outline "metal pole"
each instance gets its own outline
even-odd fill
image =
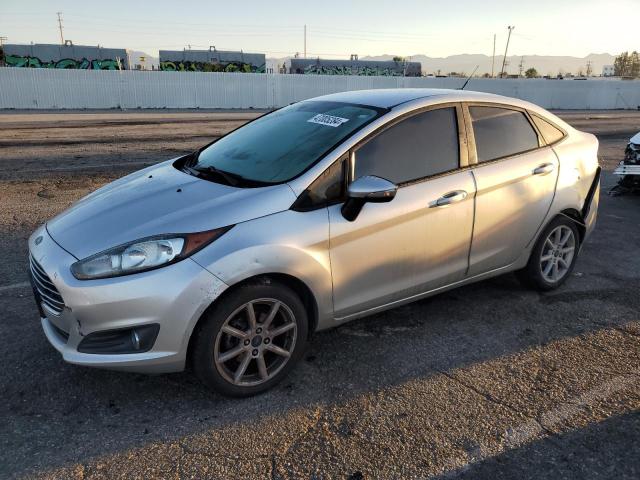
[[[60,37],[61,44],[64,45],[63,29],[62,24],[62,17],[61,19],[62,12],[57,12],[58,23],[59,27]]]
[[[508,31],[509,29],[508,35],[507,44],[506,42],[505,52],[503,60],[502,67],[500,75],[500,78],[504,77],[504,72],[507,55],[508,48],[511,34],[513,29],[516,27],[514,26],[508,26]]]
[[[491,78],[494,78],[494,74],[495,56],[496,38],[496,34],[494,34],[493,41],[493,46],[492,63]]]
[[[519,66],[519,77],[522,77],[522,75],[524,68],[524,57],[521,57],[521,60]]]

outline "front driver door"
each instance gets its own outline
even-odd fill
[[[329,206],[330,236],[330,253],[334,293],[334,309],[336,318],[340,319],[416,295],[463,278],[467,268],[473,218],[473,201],[475,190],[472,174],[467,170],[460,170],[460,152],[458,127],[459,109],[455,105],[421,112],[392,125],[356,149],[352,156],[351,176],[354,180],[365,175],[375,175],[396,183],[399,187],[395,198],[389,203],[367,203],[353,222],[348,221],[341,215],[341,205]]]

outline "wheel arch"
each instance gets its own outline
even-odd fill
[[[312,291],[306,283],[293,275],[277,272],[270,272],[257,274],[253,276],[245,278],[230,286],[226,289],[205,309],[196,322],[192,330],[189,338],[186,357],[187,359],[187,365],[191,365],[191,358],[195,339],[201,326],[208,313],[217,305],[226,298],[235,290],[249,284],[260,284],[279,283],[293,290],[300,298],[304,306],[307,313],[309,322],[308,329],[308,338],[311,338],[317,329],[319,318],[319,312],[317,300]]]
[[[551,223],[559,217],[563,217],[568,218],[574,222],[578,230],[579,236],[579,242],[581,246],[586,234],[586,230],[584,222],[580,213],[576,208],[566,208],[559,211],[555,214],[549,216],[539,228],[535,235],[528,245],[523,254],[516,263],[521,266],[526,265],[529,261],[536,245],[543,234]]]
[[[552,221],[559,216],[567,217],[574,222],[578,230],[580,237],[580,245],[585,237],[586,231],[584,220],[581,213],[577,209],[571,208],[566,208],[558,214],[552,218],[550,220],[547,225]]]

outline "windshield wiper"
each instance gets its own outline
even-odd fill
[[[181,170],[186,173],[201,178],[215,176],[222,179],[225,184],[236,187],[260,187],[273,185],[273,183],[245,178],[241,175],[221,170],[211,165],[205,166],[197,166],[198,160],[199,152],[195,152],[190,155],[182,165]]]
[[[208,175],[213,174],[223,178],[226,183],[231,186],[237,186],[241,181],[245,180],[242,176],[228,172],[218,169],[213,166],[207,166],[203,167],[192,167],[191,169],[201,174]]]

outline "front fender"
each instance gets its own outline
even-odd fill
[[[329,229],[327,209],[320,209],[312,212],[297,212],[288,210],[239,224],[235,226],[212,244],[194,255],[193,259],[228,285],[231,286],[256,275],[275,273],[290,275],[304,283],[314,295],[318,309],[318,330],[331,326],[333,315],[333,302],[331,272],[329,253]]]

